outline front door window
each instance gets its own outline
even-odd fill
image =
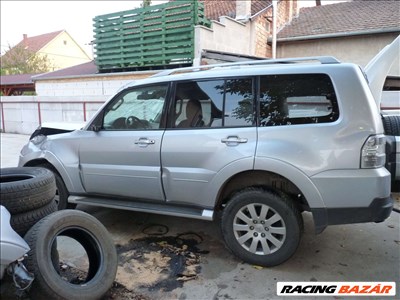
[[[162,113],[167,92],[167,86],[165,85],[145,87],[127,90],[112,101],[105,111],[103,125],[103,130],[146,130],[159,129],[160,127]]]

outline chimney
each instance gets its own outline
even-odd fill
[[[23,43],[26,47],[27,44],[27,40],[28,38],[27,34],[23,34]]]
[[[316,6],[321,6],[321,0],[316,0]]]
[[[236,0],[236,20],[241,21],[248,21],[251,16],[251,5],[252,1],[246,0]]]

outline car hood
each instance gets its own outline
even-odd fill
[[[369,84],[371,91],[373,95],[378,108],[379,110],[381,100],[384,83],[392,65],[400,55],[400,34],[393,42],[382,49],[367,65],[364,70],[368,79]]]
[[[31,139],[36,136],[41,135],[45,135],[45,136],[63,133],[69,132],[83,128],[85,125],[85,123],[77,122],[45,122],[47,123],[42,123],[42,125],[37,128],[30,137],[30,139]]]

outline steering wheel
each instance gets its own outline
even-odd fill
[[[130,116],[125,120],[125,124],[127,128],[138,128],[142,127],[142,123],[140,119],[134,116]]]
[[[134,116],[129,116],[125,121],[126,128],[131,128],[138,129],[136,128],[144,129],[151,128],[151,127],[150,123],[146,120],[142,120]]]

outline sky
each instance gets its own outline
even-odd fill
[[[22,1],[0,0],[1,24],[1,55],[4,51],[9,48],[8,45],[14,46],[20,42],[25,34],[32,36],[53,32],[65,29],[80,46],[91,55],[91,48],[88,44],[93,40],[93,23],[92,19],[96,16],[115,12],[133,9],[139,7],[142,2],[141,0],[119,1]],[[153,4],[158,4],[166,1],[152,1]]]
[[[87,45],[93,40],[93,23],[92,19],[96,16],[115,12],[133,9],[139,7],[143,0],[107,1],[58,1],[30,1],[0,0],[1,24],[1,32],[0,36],[1,46],[1,54],[11,46],[16,46],[22,39],[24,33],[29,37],[61,30],[66,30],[77,43],[91,56],[91,46]],[[315,0],[298,0],[302,6],[315,5]],[[165,0],[153,0],[151,4],[159,4],[165,2]],[[336,1],[330,1],[322,0],[322,3],[331,3]]]

